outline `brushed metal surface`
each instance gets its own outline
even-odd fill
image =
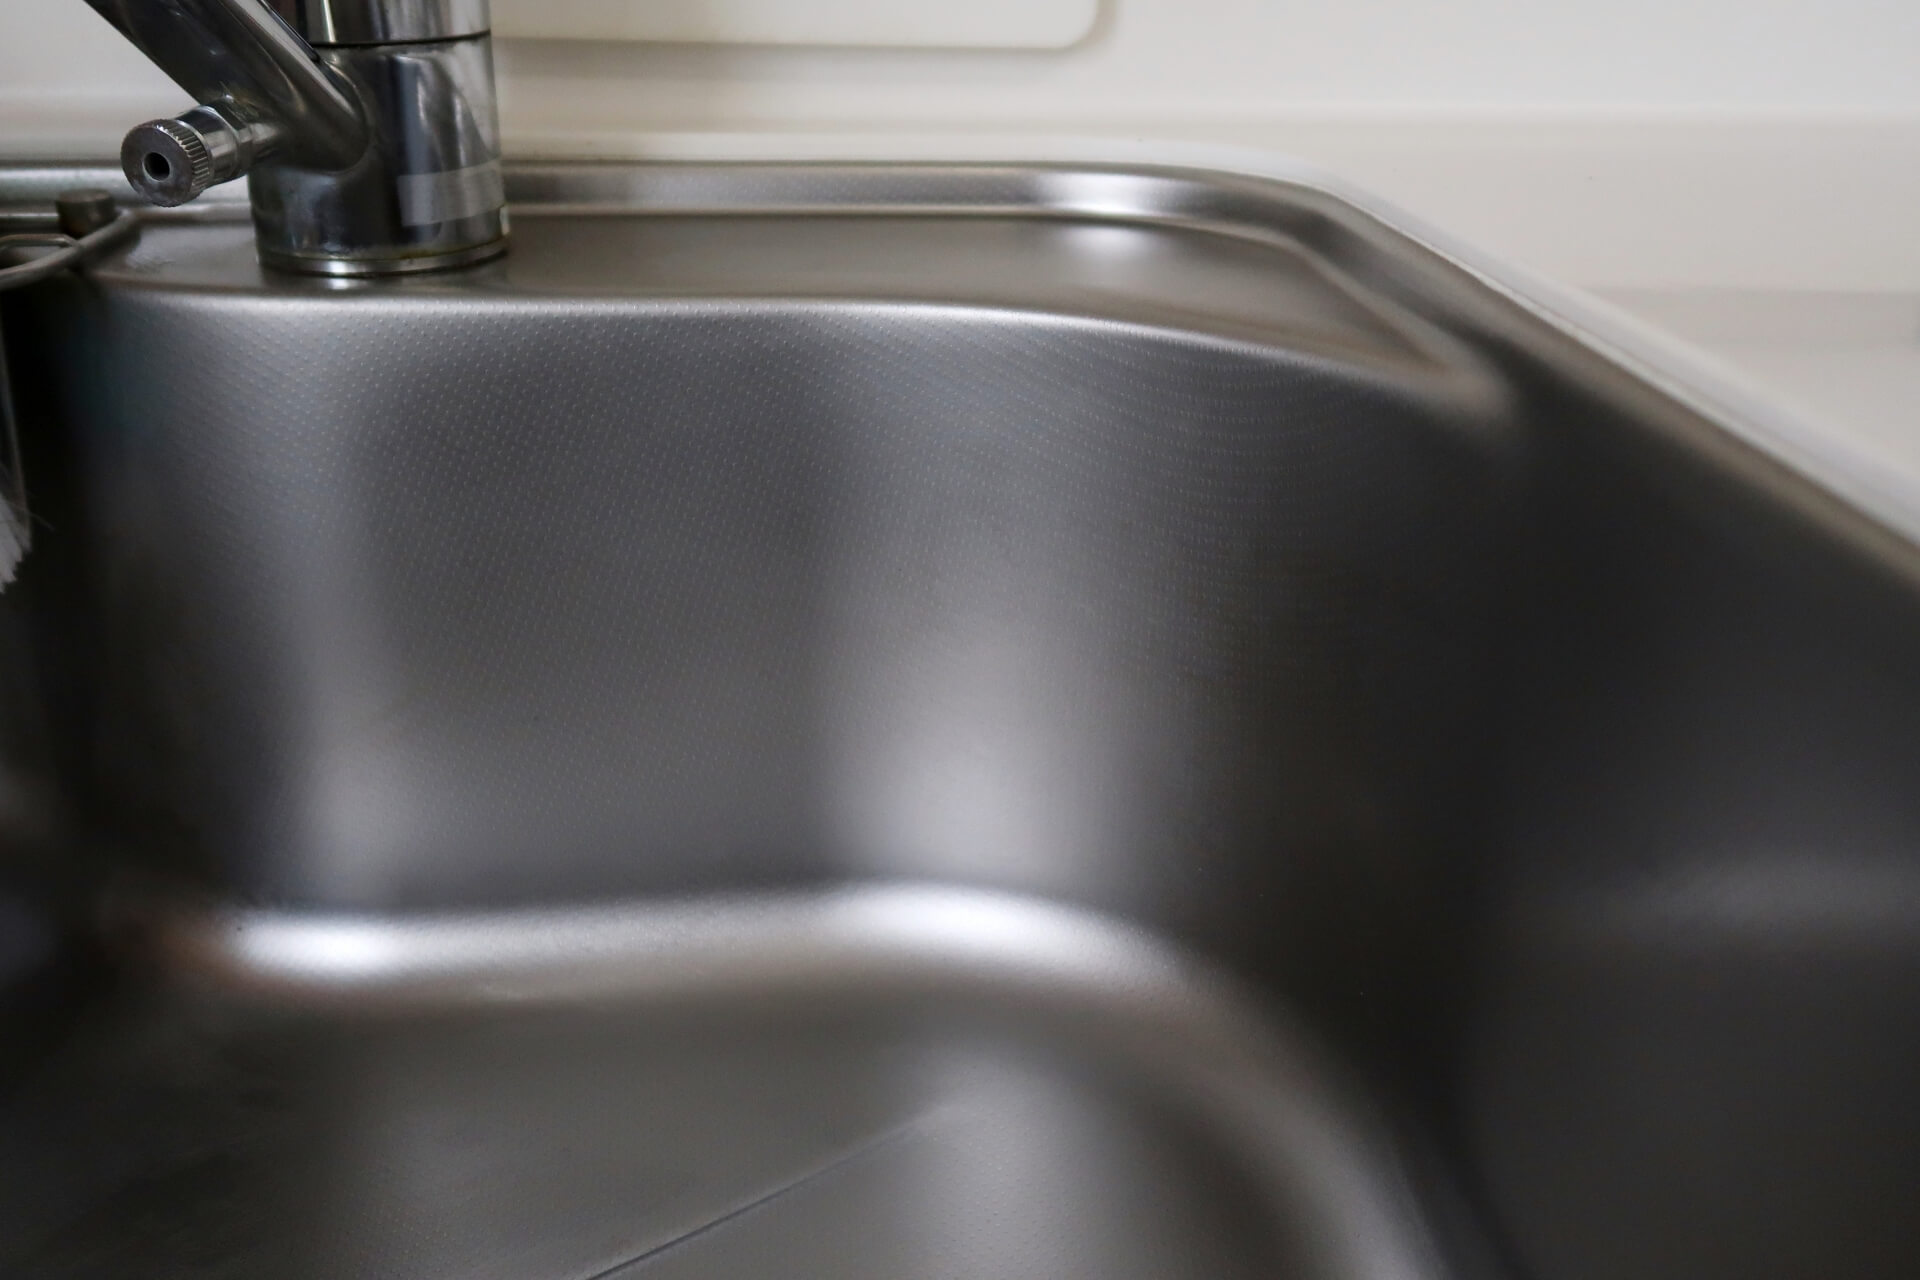
[[[1351,293],[1298,257],[1189,234],[980,220],[822,221],[788,233],[743,219],[693,227],[531,219],[526,254],[460,284],[350,295],[265,281],[223,230],[152,235],[128,264],[142,284],[46,311],[66,350],[115,362],[114,380],[70,364],[60,375],[80,422],[142,420],[142,432],[84,431],[94,511],[119,533],[102,558],[103,740],[135,749],[111,767],[126,838],[253,901],[371,909],[560,902],[861,874],[963,878],[1199,923],[1222,942],[1273,946],[1259,893],[1279,893],[1295,866],[1259,856],[1279,843],[1339,850],[1380,877],[1416,876],[1461,796],[1468,733],[1513,450],[1497,386],[1420,325]],[[891,269],[899,293],[932,262],[978,298],[1104,287],[1089,317],[888,299],[866,281]],[[1222,297],[1228,340],[1142,327],[1259,262],[1270,287]],[[1344,946],[1321,916],[1355,886],[1292,897],[1300,931]],[[568,278],[581,262],[631,263],[625,297]],[[211,395],[190,352],[218,350],[236,372]],[[210,292],[238,263],[262,291]],[[756,274],[790,301],[738,296]],[[170,234],[221,258],[211,272]],[[155,288],[155,258],[183,288]]]
[[[1920,1245],[1905,1199],[1920,1177],[1913,1004],[1920,976],[1920,572],[1916,548],[1514,301],[1315,190],[1204,174],[1028,168],[532,166],[509,171],[517,252],[460,274],[379,283],[290,279],[257,266],[244,224],[159,219],[93,273],[9,296],[5,323],[43,534],[7,604],[6,772],[41,797],[34,857],[0,889],[40,938],[110,896],[98,973],[69,962],[0,1062],[0,1269],[11,1275],[829,1275],[1906,1276]]]

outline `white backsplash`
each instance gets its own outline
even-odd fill
[[[1100,7],[1089,34],[1065,50],[796,47],[499,39],[503,121],[512,154],[656,155],[665,137],[869,132],[1070,136],[1231,143],[1289,152],[1326,166],[1490,247],[1575,283],[1630,287],[1692,285],[1862,289],[1920,288],[1920,5],[1908,0],[1449,0],[1065,0]],[[79,0],[0,0],[0,155],[110,156],[130,123],[183,106],[181,95]],[[1023,6],[944,0],[797,0],[802,11],[846,24],[874,6],[933,25],[971,11],[984,25]],[[556,23],[639,0],[496,0],[509,31],[545,6]],[[659,14],[760,10],[763,17],[796,0],[656,0]]]

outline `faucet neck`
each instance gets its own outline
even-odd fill
[[[260,127],[274,134],[273,151],[300,163],[334,167],[350,165],[367,149],[368,124],[350,89],[327,70],[314,50],[261,0],[180,0],[163,6],[143,0],[86,0],[96,10],[200,104],[214,108],[236,128]],[[146,191],[142,183],[129,174],[137,190]]]

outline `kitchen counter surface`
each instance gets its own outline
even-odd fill
[[[1862,468],[1879,473],[1886,484],[1920,493],[1920,294],[1678,289],[1598,291],[1598,296],[1687,344],[1704,360],[1818,430]]]

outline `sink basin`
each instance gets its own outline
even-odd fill
[[[303,280],[260,269],[240,210],[154,221],[115,259],[6,298],[8,350],[43,534],[3,603],[16,729],[4,739],[25,908],[63,943],[30,984],[0,1100],[0,1268],[10,1275],[607,1276],[1896,1276],[1919,1256],[1920,1108],[1907,1081],[1920,1038],[1920,551],[1713,417],[1410,237],[1314,187],[1196,172],[1013,167],[567,166],[516,170],[514,252],[491,266],[391,283]],[[15,171],[15,200],[76,175]]]

